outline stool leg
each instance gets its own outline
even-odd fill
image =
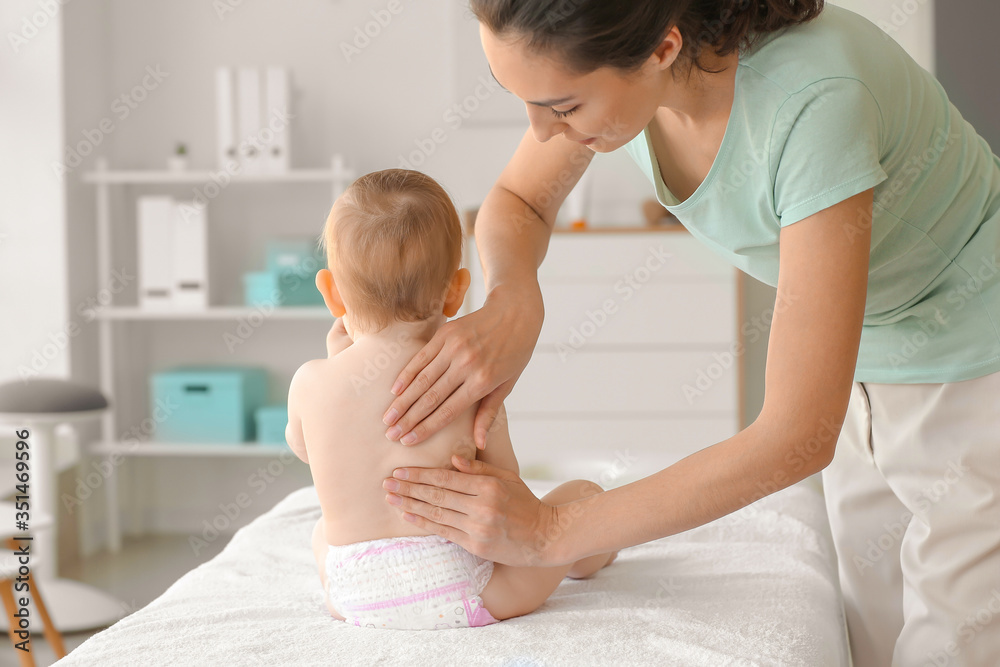
[[[33,486],[30,496],[32,512],[44,513],[54,520],[49,528],[37,532],[34,536],[33,551],[43,555],[44,559],[37,569],[38,576],[44,580],[57,577],[58,546],[57,542],[58,528],[58,510],[56,486],[56,472],[54,463],[56,442],[54,425],[37,424],[29,425],[30,435],[31,456],[34,461],[34,473],[31,478]]]
[[[121,552],[121,533],[119,509],[118,471],[114,463],[113,457],[109,455],[104,459],[111,471],[105,482],[105,494],[108,548],[111,553]]]
[[[45,637],[58,659],[67,656],[62,636],[53,623],[44,604],[41,593],[32,574],[29,572],[27,578],[29,590],[33,591],[32,596],[43,625],[43,632]]]
[[[0,597],[7,612],[8,619],[10,619],[10,626],[9,635],[14,649],[18,655],[20,667],[34,667],[35,663],[30,651],[22,651],[16,647],[17,641],[15,634],[15,628],[14,615],[17,611],[13,593],[13,581],[9,579],[4,579],[0,581]]]

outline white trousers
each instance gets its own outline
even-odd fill
[[[838,559],[854,667],[1000,666],[1000,372],[975,379],[945,384],[889,384],[855,383],[833,463],[823,472],[824,488]]]

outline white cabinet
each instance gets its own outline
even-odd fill
[[[538,275],[547,314],[532,359],[506,402],[514,446],[524,476],[587,477],[609,487],[649,475],[704,447],[736,434],[741,422],[742,355],[739,337],[739,273],[683,231],[663,230],[555,232]],[[482,272],[474,242],[470,240],[466,261],[473,275],[469,303],[471,309],[480,308],[485,297]]]

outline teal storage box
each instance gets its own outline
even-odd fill
[[[325,267],[325,261],[318,244],[313,238],[278,238],[270,240],[266,243],[266,270],[272,272],[288,271],[313,275],[320,269]]]
[[[288,411],[286,405],[267,405],[257,409],[255,414],[257,441],[263,443],[286,444],[285,431],[288,421]]]
[[[254,412],[268,401],[267,371],[263,368],[234,366],[191,366],[155,373],[151,378],[151,399],[153,414],[157,416],[156,439],[163,442],[232,443],[250,441],[255,438]]]
[[[262,272],[252,272],[244,274],[245,301],[247,306],[324,306],[322,296],[315,285],[315,271],[310,274],[300,273],[293,271],[266,271]]]

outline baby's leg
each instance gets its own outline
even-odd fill
[[[585,480],[574,480],[561,485],[541,499],[551,505],[560,505],[604,492],[598,484]],[[587,578],[608,565],[616,558],[617,552],[599,554],[579,560],[572,564],[566,576],[577,579]]]
[[[529,613],[541,606],[566,576],[581,578],[589,576],[610,563],[618,552],[601,554],[582,559],[573,564],[554,567],[515,567],[496,563],[490,581],[481,594],[484,606],[496,619],[501,620]],[[548,504],[559,505],[602,492],[597,484],[584,480],[575,480],[561,485],[541,499]]]
[[[332,616],[340,620],[344,620],[331,605],[326,594],[326,584],[327,582],[325,568],[326,555],[330,545],[326,541],[322,515],[314,527],[312,538],[312,546],[324,593],[324,600]]]

